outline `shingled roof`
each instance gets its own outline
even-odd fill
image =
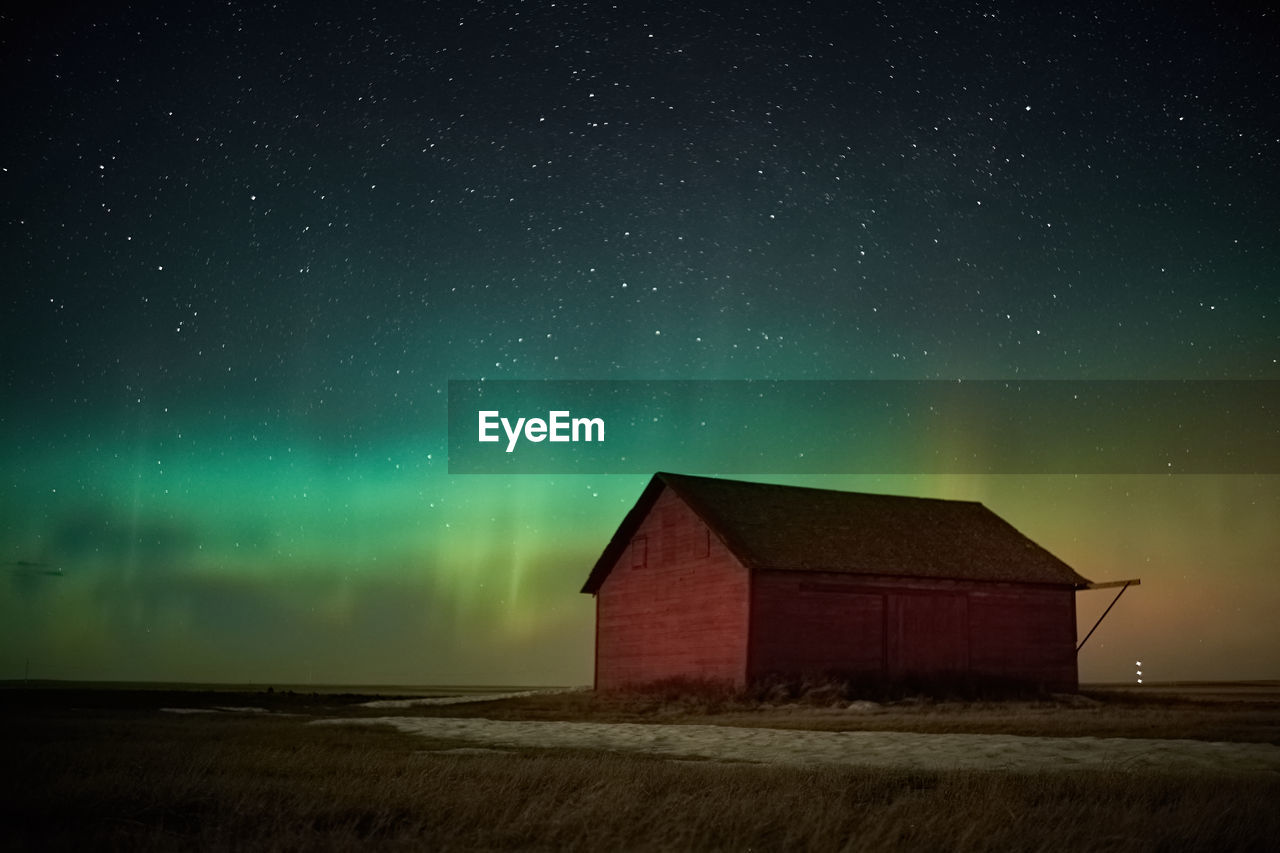
[[[581,592],[595,594],[663,489],[668,487],[686,502],[745,567],[752,569],[814,571],[926,578],[1031,583],[1084,587],[1089,581],[978,502],[881,495],[739,481],[659,472],[652,478],[591,571]]]

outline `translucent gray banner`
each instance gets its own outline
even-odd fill
[[[1014,474],[1272,474],[1280,472],[1280,386],[1276,381],[1079,381],[1069,380],[997,381],[495,381],[449,381],[449,471],[453,474],[648,474],[658,470],[718,471],[739,474]]]

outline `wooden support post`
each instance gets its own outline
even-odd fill
[[[1076,652],[1077,654],[1127,589],[1131,586],[1140,585],[1140,579],[1132,579],[1128,580],[1097,583],[1089,583],[1084,589],[1095,589],[1121,587],[1120,591],[1077,647]]]

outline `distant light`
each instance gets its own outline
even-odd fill
[[[1135,665],[1140,667],[1141,665],[1142,667],[1142,663],[1140,660],[1135,662]]]
[[[1137,678],[1137,683],[1141,684],[1142,683],[1142,679],[1140,677],[1138,680]]]

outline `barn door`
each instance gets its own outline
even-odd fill
[[[889,596],[886,624],[886,655],[890,679],[897,680],[967,674],[969,664],[967,597],[962,593],[921,593],[893,594]]]

